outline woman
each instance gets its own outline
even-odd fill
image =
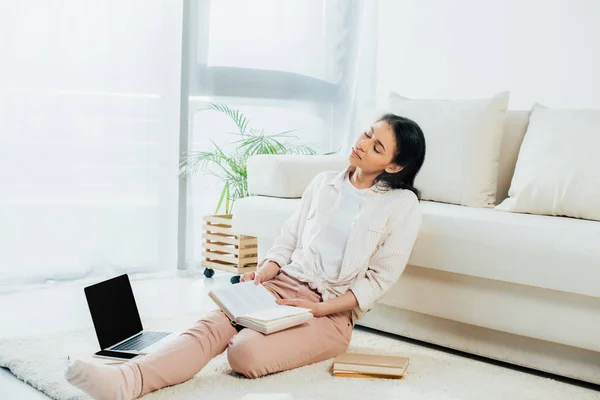
[[[233,370],[252,378],[325,360],[346,352],[354,325],[396,282],[404,270],[421,224],[419,201],[420,192],[412,186],[425,158],[425,138],[419,126],[411,120],[391,114],[386,114],[359,136],[349,156],[350,165],[345,171],[321,173],[311,181],[302,198],[299,208],[283,227],[281,234],[255,272],[244,274],[241,280],[262,284],[276,297],[278,303],[311,309],[315,318],[301,325],[268,335],[234,326],[221,310],[212,311],[160,351],[126,363],[118,367],[98,366],[77,361],[66,370],[65,379],[97,399],[130,399],[140,397],[154,390],[186,381],[195,375],[214,357],[227,349],[228,361]]]

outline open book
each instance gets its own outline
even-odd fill
[[[276,299],[262,284],[256,285],[252,280],[232,285],[228,285],[212,289],[208,292],[209,296],[229,318],[237,324],[267,334],[275,332],[301,324],[313,317],[310,309],[276,304]]]

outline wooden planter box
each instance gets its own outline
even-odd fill
[[[211,269],[217,269],[240,275],[255,270],[258,262],[258,246],[256,237],[237,234],[232,231],[232,226],[231,215],[203,216],[204,225],[203,226],[204,231],[203,236],[204,241],[202,245],[203,249],[202,256],[203,256],[202,265]]]

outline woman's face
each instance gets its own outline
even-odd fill
[[[396,142],[395,135],[391,126],[386,121],[379,121],[360,134],[351,151],[349,157],[349,161],[351,165],[358,167],[365,172],[378,174],[384,171],[391,173],[400,171],[402,167],[398,166],[392,162],[396,151]]]

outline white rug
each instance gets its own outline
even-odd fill
[[[408,373],[403,380],[334,378],[331,373],[332,360],[252,380],[236,374],[228,365],[225,353],[215,358],[198,374],[188,382],[152,393],[145,399],[239,399],[249,393],[291,393],[294,400],[311,399],[425,399],[429,400],[454,399],[600,399],[600,393],[588,389],[461,357],[360,330],[355,330],[349,351],[406,356],[410,358]],[[55,399],[87,399],[83,393],[67,384],[63,377],[63,371],[68,362],[67,354],[88,354],[96,348],[97,344],[93,329],[50,336],[6,340],[0,342],[0,366],[7,367],[20,379]],[[193,316],[174,319],[143,321],[148,329],[166,329],[182,331],[194,321]]]

